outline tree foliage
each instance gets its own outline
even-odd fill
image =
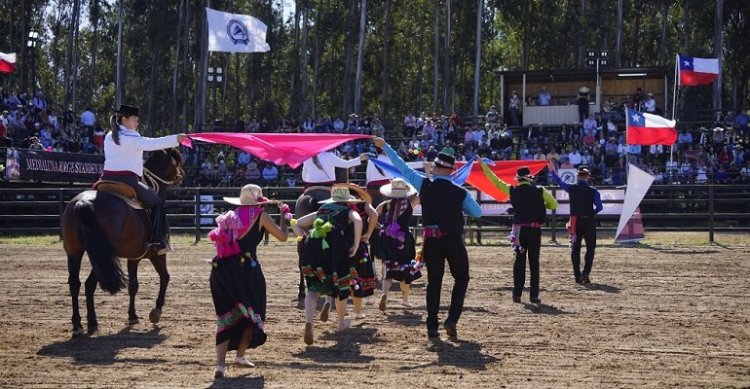
[[[346,116],[353,110],[358,52],[360,6],[366,3],[367,11],[361,68],[361,114],[378,114],[395,119],[407,112],[432,111],[434,62],[438,62],[438,108],[465,114],[472,112],[477,1],[451,1],[450,36],[446,36],[446,0],[286,0],[214,0],[209,3],[213,9],[253,15],[267,24],[270,53],[256,54],[209,53],[209,66],[225,69],[225,83],[208,86],[205,123],[216,117],[231,129],[237,120],[290,118],[298,121],[313,116]],[[76,45],[69,45],[76,0],[10,0],[0,2],[0,12],[7,21],[0,25],[0,51],[18,54],[18,72],[0,77],[3,88],[13,91],[43,90],[58,107],[63,109],[66,71],[75,77],[75,101],[69,103],[80,110],[88,105],[103,115],[114,107],[118,1],[80,0],[81,19]],[[201,42],[206,2],[191,0],[162,1],[123,0],[125,12],[123,36],[123,100],[140,106],[144,115],[142,122],[153,133],[186,129],[193,121],[199,106],[197,92],[200,88]],[[482,12],[480,111],[500,100],[496,69],[566,69],[582,67],[587,50],[608,50],[615,57],[617,26],[617,0],[486,0]],[[649,2],[624,1],[620,59],[623,67],[674,66],[675,53],[711,57],[714,50],[714,3],[694,0],[656,0]],[[747,105],[750,45],[748,40],[750,3],[742,0],[725,0],[723,41],[724,105],[743,109]],[[32,30],[42,33],[36,53],[26,48],[27,33]],[[32,84],[32,54],[36,54],[36,87]],[[300,8],[299,18],[289,4]],[[435,25],[435,11],[441,12]],[[73,49],[70,63],[65,60]],[[443,63],[449,64],[447,75]]]

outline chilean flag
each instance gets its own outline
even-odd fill
[[[647,145],[673,145],[677,139],[677,133],[675,129],[676,121],[666,119],[660,116],[646,113],[642,113],[631,109],[626,109],[626,141],[628,144]]]
[[[15,71],[16,65],[16,54],[14,53],[7,54],[7,53],[0,52],[0,72],[11,73]]]
[[[679,69],[679,85],[684,86],[706,85],[711,83],[719,77],[719,62],[717,58],[706,58],[690,57],[678,55]]]

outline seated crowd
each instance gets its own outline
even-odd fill
[[[620,123],[608,101],[602,113],[592,114],[581,123],[557,126],[534,125],[508,127],[493,106],[483,119],[484,125],[466,125],[456,113],[449,116],[425,113],[405,115],[400,133],[396,127],[387,132],[380,118],[351,114],[345,121],[340,118],[309,118],[301,122],[283,120],[273,125],[266,119],[253,119],[247,124],[238,122],[234,131],[297,133],[354,133],[386,137],[406,161],[432,160],[444,145],[455,148],[457,161],[470,160],[476,156],[499,160],[551,160],[561,169],[589,165],[596,185],[621,185],[625,183],[627,163],[632,163],[657,176],[657,183],[707,183],[711,177],[718,183],[750,183],[750,134],[748,113],[717,112],[710,127],[679,126],[678,140],[671,155],[669,146],[643,146],[626,144],[624,125]],[[2,91],[0,95],[0,146],[68,152],[101,153],[105,132],[96,116],[88,107],[78,116],[70,109],[58,117],[58,112],[51,108],[42,92],[35,95]],[[193,169],[194,186],[241,186],[250,182],[267,186],[301,186],[301,168],[291,169],[286,166],[277,166],[230,147],[209,146],[186,149],[186,166]],[[338,147],[338,152],[348,159],[373,150],[369,140],[346,142]]]

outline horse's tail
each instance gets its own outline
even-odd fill
[[[81,223],[81,235],[85,249],[88,254],[92,267],[94,275],[103,290],[113,295],[125,287],[125,278],[113,246],[107,237],[97,225],[96,217],[93,203],[86,201],[79,201],[75,206],[75,211],[79,215]]]

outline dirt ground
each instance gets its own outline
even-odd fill
[[[567,247],[547,244],[542,249],[541,306],[529,305],[526,290],[519,305],[511,302],[511,254],[508,245],[470,247],[471,277],[464,313],[459,324],[459,341],[450,341],[444,334],[437,350],[428,350],[424,324],[425,278],[414,283],[411,309],[399,306],[400,293],[391,293],[389,310],[383,315],[374,304],[366,307],[367,317],[342,334],[334,333],[334,321],[316,324],[316,344],[307,347],[303,342],[304,314],[296,299],[296,257],[293,243],[273,243],[258,248],[268,284],[268,343],[247,354],[257,365],[253,370],[229,366],[227,379],[213,381],[214,313],[208,285],[209,265],[202,260],[212,257],[213,247],[205,241],[194,247],[186,238],[176,241],[176,251],[169,256],[171,278],[162,322],[154,326],[146,319],[157,295],[158,277],[149,263],[141,263],[139,278],[141,285],[137,303],[141,323],[127,327],[127,293],[110,296],[98,289],[95,297],[100,331],[94,335],[71,340],[71,303],[68,291],[66,261],[61,244],[52,239],[37,245],[9,240],[0,243],[0,387],[239,387],[262,388],[399,387],[432,388],[464,387],[481,388],[526,388],[750,387],[750,259],[750,244],[699,246],[650,244],[627,248],[606,244],[598,248],[590,287],[573,283]],[[445,277],[442,301],[446,307],[453,279]],[[85,258],[82,281],[90,268]],[[84,295],[80,299],[85,319]]]

